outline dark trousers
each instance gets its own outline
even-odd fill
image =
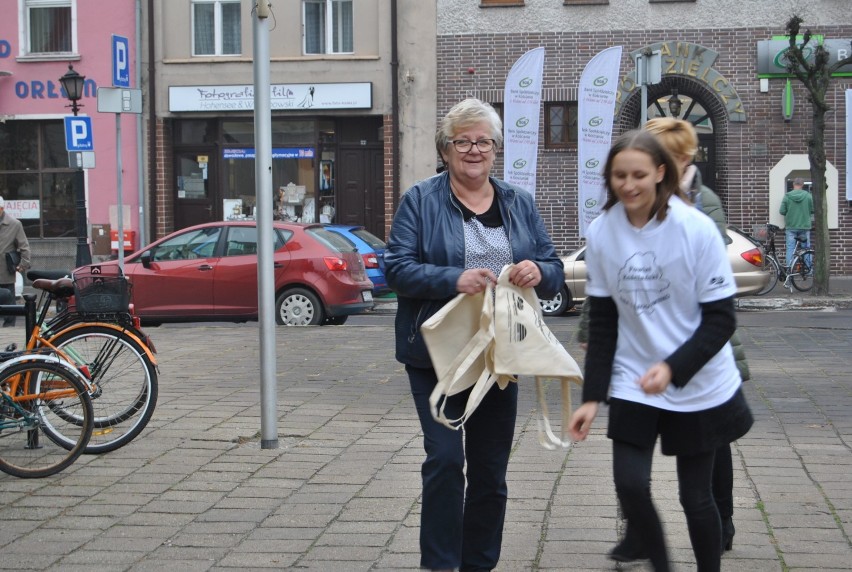
[[[731,444],[726,444],[716,449],[713,468],[712,485],[713,494],[722,522],[733,517],[733,466]]]
[[[517,408],[517,385],[511,382],[505,390],[493,386],[461,430],[452,430],[435,421],[430,411],[429,397],[437,382],[435,370],[406,366],[413,396],[423,432],[426,457],[421,469],[423,486],[420,537],[421,567],[435,569],[458,568],[462,571],[489,570],[495,568],[499,560],[508,492],[506,481],[507,466],[512,445]],[[469,391],[448,398],[446,409],[447,418],[457,418],[463,412]]]
[[[11,284],[0,284],[0,305],[11,305],[16,303],[15,296],[15,283]],[[16,323],[16,316],[3,316],[3,327],[13,327]]]
[[[613,471],[616,491],[632,535],[636,534],[647,551],[656,572],[666,572],[670,569],[663,528],[651,496],[651,475],[653,448],[643,448],[620,441],[613,441]],[[694,455],[677,455],[676,460],[680,501],[686,517],[690,539],[699,572],[718,572],[720,568],[721,522],[713,497],[711,483],[715,450]]]

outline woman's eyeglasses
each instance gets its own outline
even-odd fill
[[[464,139],[450,141],[458,153],[467,153],[471,151],[474,144],[481,153],[485,153],[491,151],[495,145],[495,139],[481,139],[475,142]]]

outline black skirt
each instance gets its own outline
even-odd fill
[[[731,443],[746,434],[753,424],[753,416],[740,388],[730,400],[714,408],[692,412],[675,412],[621,399],[611,399],[609,405],[609,418],[607,436],[611,439],[625,442],[644,448],[652,448],[659,434],[662,453],[668,455],[696,454],[713,450],[722,445]]]

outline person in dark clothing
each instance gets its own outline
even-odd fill
[[[433,419],[428,400],[438,380],[419,327],[457,294],[479,294],[495,283],[504,265],[515,264],[508,278],[517,286],[535,289],[542,296],[554,296],[563,282],[563,267],[529,192],[490,176],[497,150],[502,142],[502,122],[493,107],[477,99],[467,99],[454,106],[442,120],[436,135],[436,148],[447,170],[414,185],[403,195],[392,226],[385,255],[385,271],[389,286],[397,293],[398,305],[395,324],[397,360],[405,365],[424,436],[425,459],[421,471],[423,486],[420,534],[421,567],[434,570],[493,570],[499,561],[508,492],[506,476],[517,410],[517,384],[491,388],[461,431],[452,430]],[[447,398],[446,414],[458,416],[471,390]]]

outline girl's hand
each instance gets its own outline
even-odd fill
[[[588,435],[592,423],[596,416],[598,409],[598,403],[590,401],[583,404],[571,415],[569,422],[569,429],[571,436],[574,441],[584,441]]]
[[[638,382],[643,391],[647,394],[660,394],[664,392],[671,383],[672,373],[670,366],[665,362],[660,362],[651,366],[639,380]]]

